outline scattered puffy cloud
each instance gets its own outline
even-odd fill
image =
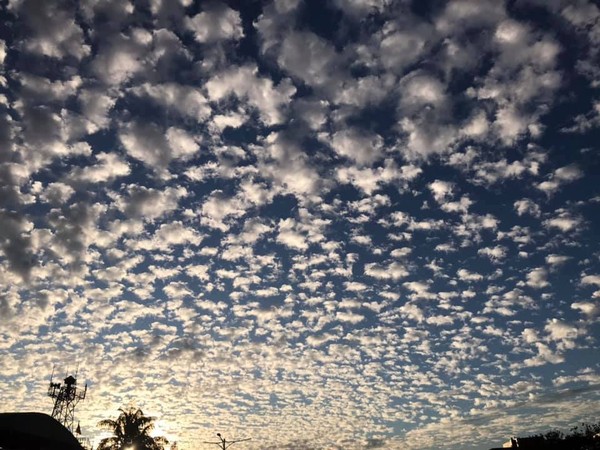
[[[354,129],[348,129],[336,132],[331,139],[331,146],[340,156],[348,158],[360,165],[370,165],[379,159],[382,154],[382,139],[378,136],[368,136],[363,135],[358,131]]]
[[[76,21],[75,12],[60,2],[56,1],[41,2],[34,0],[23,0],[10,3],[9,9],[23,24],[31,34],[22,43],[24,50],[37,54],[59,59],[69,57],[80,59],[90,54],[91,47],[85,40],[83,31]]]
[[[248,100],[249,104],[260,112],[261,119],[268,125],[274,125],[282,122],[284,117],[283,110],[289,103],[297,89],[289,81],[283,80],[276,86],[270,78],[261,77],[256,67],[250,65],[230,68],[221,73],[215,75],[205,84],[210,101],[220,101],[233,94],[239,98]]]
[[[540,289],[549,286],[549,283],[547,279],[548,273],[546,269],[542,267],[537,267],[539,268],[535,268],[526,274],[527,281],[526,282],[527,285],[533,288]]]
[[[237,40],[244,36],[239,12],[229,8],[223,4],[217,3],[207,3],[207,9],[192,17],[185,17],[185,27],[193,33],[195,40],[201,43],[211,43],[223,40]]]
[[[140,161],[163,176],[168,172],[168,167],[171,161],[178,159],[187,159],[199,150],[199,146],[194,136],[182,129],[171,127],[165,130],[156,124],[151,123],[133,122],[128,124],[120,131],[119,136],[120,141],[128,155]]]
[[[600,275],[586,275],[581,278],[581,284],[583,285],[587,285],[600,286]]]
[[[525,198],[525,199],[518,200],[514,203],[514,207],[518,215],[521,216],[525,214],[531,215],[535,217],[540,217],[541,211],[539,205],[534,202],[530,199]]]
[[[506,247],[500,246],[496,246],[492,247],[485,247],[478,250],[478,253],[487,257],[494,261],[503,260],[506,256]]]
[[[549,180],[541,182],[536,187],[549,195],[555,192],[564,184],[574,181],[583,177],[583,173],[579,167],[573,164],[568,166],[565,166],[555,170]]]
[[[560,210],[556,216],[548,219],[544,220],[544,226],[550,229],[557,229],[563,232],[568,232],[574,230],[581,225],[581,219],[572,215],[568,211]]]
[[[98,441],[95,424],[123,404],[136,403],[159,420],[159,431],[184,450],[193,448],[219,426],[232,435],[271,434],[277,448],[378,448],[462,449],[491,447],[506,437],[575,424],[597,413],[598,378],[594,373],[600,282],[598,263],[597,182],[598,71],[600,9],[589,1],[566,2],[467,0],[422,4],[384,0],[313,2],[228,2],[81,0],[74,9],[59,1],[12,0],[6,4],[6,20],[15,31],[0,42],[0,363],[4,381],[30,386],[31,396],[10,388],[0,394],[5,409],[48,411],[40,378],[78,364],[93,394],[76,412],[87,435]],[[538,429],[526,428],[534,414]],[[249,450],[263,445],[249,440]]]

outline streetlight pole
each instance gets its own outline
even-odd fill
[[[212,442],[204,441],[203,443],[207,444],[211,444],[218,445],[221,449],[222,450],[226,450],[232,445],[240,442],[247,441],[251,440],[251,438],[247,438],[228,441],[219,433],[216,433],[220,440],[220,442]]]

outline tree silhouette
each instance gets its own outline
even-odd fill
[[[118,409],[121,413],[116,420],[108,419],[99,422],[99,426],[110,430],[114,436],[103,439],[96,450],[164,450],[164,446],[168,444],[167,438],[161,437],[154,437],[149,434],[154,427],[154,418],[145,416],[141,409],[133,407],[126,409]]]
[[[517,438],[518,448],[537,450],[600,450],[600,422],[593,424],[583,423],[571,429],[570,433],[566,434],[558,430],[554,430],[541,434],[534,435],[523,438]]]

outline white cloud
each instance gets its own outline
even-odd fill
[[[365,320],[365,316],[364,316],[360,314],[348,311],[338,311],[335,316],[337,320],[341,322],[345,322],[353,324],[357,324]]]
[[[539,183],[536,187],[549,195],[555,192],[563,185],[567,183],[572,182],[583,177],[583,173],[577,165],[571,164],[572,165],[565,166],[555,170],[549,180]]]
[[[89,122],[88,129],[89,132],[94,132],[108,127],[110,123],[109,113],[116,103],[116,98],[113,97],[99,90],[87,89],[83,89],[78,97],[78,100],[81,104],[83,109],[82,113]]]
[[[276,238],[278,242],[290,248],[301,251],[308,249],[308,244],[306,241],[306,236],[297,230],[294,222],[290,219],[281,220],[278,226],[279,230]]]
[[[172,127],[165,130],[161,129],[158,125],[151,123],[131,122],[124,127],[119,133],[119,138],[126,152],[132,157],[139,160],[156,171],[159,175],[165,175],[172,160],[177,159],[185,159],[197,152],[200,149],[194,137],[189,135],[186,131]]]
[[[413,303],[407,303],[397,309],[399,310],[400,314],[406,317],[418,321],[416,322],[421,322],[424,320],[425,316],[422,310],[418,306]]]
[[[549,282],[547,280],[548,273],[546,269],[542,267],[537,267],[526,274],[527,280],[526,284],[531,287],[538,289],[543,288],[549,286]]]
[[[168,127],[166,134],[166,140],[172,152],[172,157],[176,159],[179,158],[186,158],[196,153],[199,149],[198,141],[184,130],[173,127]]]
[[[112,36],[104,43],[95,56],[92,65],[94,72],[98,78],[108,85],[120,85],[138,73],[143,69],[144,58],[147,50],[148,40],[147,34],[142,32],[137,34],[132,33],[132,36],[126,36],[121,34]]]
[[[459,201],[447,202],[442,204],[440,207],[443,211],[450,213],[460,213],[467,214],[468,211],[473,202],[468,196],[462,196]]]
[[[344,282],[345,289],[348,291],[353,292],[361,292],[366,290],[369,288],[363,283],[358,282],[354,281],[350,281],[352,282]]]
[[[519,200],[514,203],[514,207],[520,217],[525,214],[529,214],[535,217],[539,217],[541,213],[540,208],[536,203],[529,199],[525,199]]]
[[[557,319],[553,319],[546,324],[545,329],[548,332],[550,340],[554,341],[558,341],[562,343],[566,348],[573,348],[573,344],[571,341],[577,338],[579,334],[579,330],[575,327],[563,321]]]
[[[177,209],[179,200],[186,197],[188,193],[186,189],[182,187],[168,187],[162,191],[137,185],[129,185],[127,188],[127,196],[118,196],[115,201],[116,207],[126,215],[132,218],[139,218],[151,221]]]
[[[360,165],[370,165],[382,157],[382,140],[380,136],[373,136],[365,135],[354,129],[344,129],[333,134],[331,138],[331,145],[336,152],[340,155],[348,158],[354,161]]]
[[[545,227],[550,228],[554,228],[558,229],[563,232],[568,232],[574,230],[581,224],[581,220],[579,218],[571,216],[568,212],[560,211],[556,217],[550,219],[546,219],[543,223]]]
[[[459,269],[457,272],[457,276],[458,276],[460,280],[469,281],[480,281],[484,278],[481,274],[468,271],[467,269]]]
[[[76,191],[70,186],[60,182],[56,182],[54,183],[50,183],[41,195],[41,199],[49,203],[62,204],[66,203],[73,195]]]
[[[223,5],[220,7],[212,7],[192,17],[186,17],[184,22],[187,29],[193,32],[195,40],[201,43],[211,43],[223,40],[238,40],[244,36],[240,16],[238,12]]]
[[[548,255],[547,255],[545,259],[547,264],[551,266],[559,266],[565,263],[571,259],[571,257],[562,255],[550,254]]]
[[[505,258],[506,254],[507,248],[502,246],[496,246],[492,247],[488,247],[482,248],[478,250],[478,254],[486,256],[493,261],[497,261]]]
[[[277,58],[278,65],[293,77],[299,79],[305,83],[312,86],[320,86],[335,80],[336,65],[339,58],[332,45],[312,32],[304,31],[301,32],[295,31],[286,34],[282,41]]]
[[[219,229],[225,231],[230,227],[226,222],[227,219],[233,217],[240,217],[244,215],[247,207],[241,199],[237,197],[229,197],[222,192],[217,190],[212,193],[204,202],[201,207],[200,211],[202,218],[202,223],[210,227]]]
[[[592,285],[600,287],[600,275],[586,275],[581,277],[581,284],[584,285]]]
[[[408,271],[403,264],[397,262],[393,262],[386,265],[382,265],[375,263],[371,263],[365,264],[364,270],[365,274],[371,277],[378,279],[388,279],[397,280],[405,277],[409,275],[409,271]]]
[[[8,8],[23,20],[33,36],[24,42],[24,46],[27,51],[54,58],[62,58],[70,56],[80,59],[90,54],[90,46],[85,41],[83,31],[76,22],[74,11],[55,1],[39,2],[33,0],[11,1]]]
[[[574,124],[572,126],[563,128],[561,131],[568,133],[584,133],[590,130],[595,128],[600,127],[600,101],[596,100],[593,104],[591,110],[587,113],[576,116],[573,120]]]
[[[83,183],[100,183],[110,181],[120,177],[129,175],[131,171],[129,164],[125,161],[116,153],[99,153],[95,155],[96,164],[74,169],[68,176],[69,179]]]
[[[4,40],[0,40],[0,65],[3,65],[6,57],[7,48],[6,47],[6,43]]]
[[[170,111],[176,111],[183,116],[195,119],[200,122],[205,121],[210,115],[212,110],[207,100],[201,90],[195,87],[173,83],[155,84],[145,83],[130,89],[133,93],[141,97],[146,96],[150,98],[157,103],[165,107]]]
[[[413,73],[400,82],[404,84],[404,90],[401,102],[404,112],[417,111],[424,105],[442,105],[446,99],[445,88],[439,80],[427,74]]]
[[[241,66],[243,67],[232,68],[213,76],[205,85],[211,101],[219,101],[224,99],[229,95],[234,94],[239,98],[246,98],[251,105],[259,110],[261,118],[267,125],[274,125],[282,122],[284,116],[283,111],[289,103],[296,90],[288,80],[283,80],[276,87],[271,79],[259,76],[257,68],[253,66]]]
[[[435,199],[438,203],[442,203],[446,200],[453,195],[453,190],[454,186],[453,183],[448,182],[439,180],[435,180],[434,182],[430,183],[428,187],[432,193]]]
[[[172,251],[174,246],[185,245],[189,244],[198,246],[202,241],[204,237],[195,230],[185,226],[181,221],[175,221],[170,223],[161,225],[149,239],[133,240],[126,240],[128,246],[134,249],[139,250],[157,251],[158,250],[167,252]]]
[[[571,308],[580,311],[584,314],[590,317],[597,317],[600,313],[600,305],[596,302],[575,302],[571,304]]]

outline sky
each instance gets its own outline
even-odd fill
[[[253,438],[236,446],[241,450],[488,449],[507,439],[598,420],[600,399],[600,2],[582,0],[280,0],[276,1],[108,0],[2,0],[0,16],[0,401],[3,411],[52,411],[52,400],[45,395],[53,369],[55,381],[78,370],[79,384],[88,383],[88,396],[76,409],[83,433],[97,443],[103,435],[97,421],[116,417],[119,406],[136,405],[157,419],[157,431],[185,450],[203,450],[219,431],[227,438]]]

